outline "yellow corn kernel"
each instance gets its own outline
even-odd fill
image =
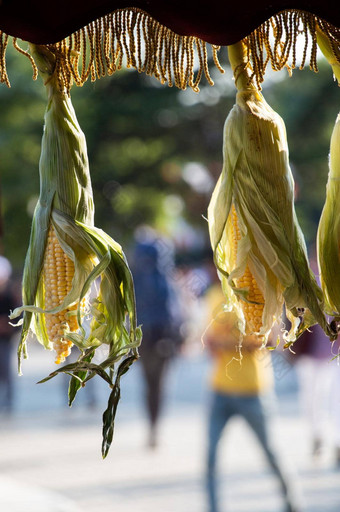
[[[235,279],[235,283],[238,288],[246,288],[248,291],[247,298],[248,302],[241,300],[241,305],[245,320],[246,328],[246,335],[251,334],[258,333],[262,326],[262,317],[264,306],[264,297],[257,284],[256,280],[252,274],[247,263],[245,271],[242,277]],[[232,236],[233,258],[235,264],[237,256],[237,251],[238,243],[241,238],[241,234],[238,222],[237,213],[234,205],[233,204],[231,210]]]
[[[72,281],[74,273],[74,263],[66,254],[63,250],[57,238],[53,226],[49,231],[45,256],[44,269],[43,274],[45,290],[45,309],[49,310],[59,306],[70,291],[72,287]],[[58,313],[47,313],[45,316],[46,329],[49,340],[53,343],[53,347],[57,355],[55,362],[58,364],[64,361],[71,351],[72,343],[64,338],[64,331],[73,332],[79,328],[76,314],[70,314],[78,309],[76,304]]]

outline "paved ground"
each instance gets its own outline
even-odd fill
[[[65,406],[65,391],[62,379],[51,381],[42,385],[34,384],[53,368],[52,356],[39,347],[32,347],[30,359],[23,364],[24,376],[15,378],[16,404],[12,416],[0,415],[0,512],[7,512],[176,512],[206,512],[203,482],[205,439],[206,385],[208,362],[201,353],[188,355],[178,360],[169,373],[159,446],[154,451],[146,447],[147,430],[141,401],[142,391],[138,365],[124,377],[122,389],[123,395],[118,411],[114,443],[107,458],[103,461],[100,454],[101,436],[101,417],[106,397],[106,388],[96,383],[97,406],[92,409],[88,407],[86,389],[82,391],[77,404],[70,409]],[[300,415],[296,391],[296,377],[293,369],[278,357],[276,371],[279,401],[277,418],[273,426],[277,441],[284,455],[295,467],[304,496],[306,512],[340,512],[340,472],[335,469],[331,447],[327,446],[319,461],[313,461],[310,456],[310,438],[308,426]],[[283,510],[278,488],[254,439],[241,420],[234,420],[223,440],[223,454],[221,465],[223,512],[279,512]]]

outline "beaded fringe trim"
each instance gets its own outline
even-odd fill
[[[340,29],[334,26],[322,19],[308,12],[297,10],[285,10],[272,17],[261,25],[248,36],[244,40],[247,46],[248,52],[248,60],[251,65],[258,87],[264,81],[265,71],[269,63],[274,71],[278,71],[286,67],[290,73],[296,67],[297,59],[297,46],[303,37],[302,46],[302,57],[299,65],[299,69],[303,69],[309,57],[309,66],[312,71],[318,72],[317,59],[317,29],[323,32],[329,41],[335,58],[340,63],[339,53],[340,47]]]
[[[81,87],[89,78],[93,81],[105,76],[113,74],[124,66],[155,77],[162,83],[166,82],[170,87],[174,85],[181,89],[191,88],[196,92],[203,75],[210,85],[214,84],[209,72],[208,61],[211,57],[217,68],[223,73],[224,71],[219,62],[217,53],[220,47],[215,45],[209,45],[197,37],[178,35],[156,21],[143,11],[136,8],[115,11],[89,24],[58,43],[45,45],[56,57],[55,73],[61,90],[70,90],[72,82]],[[10,85],[6,70],[5,55],[9,37],[0,30],[0,81]],[[18,46],[16,39],[12,39],[16,49],[30,58],[34,69],[34,79],[37,75],[37,70],[33,60],[30,55]],[[209,46],[212,52],[207,52]]]
[[[55,71],[60,89],[69,91],[73,83],[81,87],[89,78],[93,81],[105,76],[113,74],[124,66],[155,77],[161,82],[182,89],[189,87],[198,93],[200,81],[204,75],[210,86],[214,84],[209,72],[208,62],[212,58],[216,67],[223,73],[223,69],[218,58],[219,46],[208,44],[197,37],[177,35],[140,9],[130,8],[115,11],[89,24],[58,43],[45,45],[56,57],[56,66]],[[309,67],[317,73],[317,49],[316,26],[324,33],[330,42],[336,60],[340,63],[340,29],[310,13],[298,10],[285,10],[270,18],[244,39],[248,53],[248,61],[258,86],[264,81],[265,72],[268,64],[276,71],[286,67],[290,71],[296,67],[296,61],[298,38],[304,37],[302,62],[299,67],[304,68],[309,54]],[[10,86],[6,68],[5,54],[10,37],[0,30],[0,81]],[[13,37],[13,43],[16,49],[30,58],[33,68],[33,78],[37,77],[37,68],[30,54],[17,45],[17,39]]]

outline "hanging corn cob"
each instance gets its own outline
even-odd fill
[[[326,200],[322,212],[318,228],[317,239],[318,257],[318,261],[320,273],[321,285],[324,292],[329,314],[340,316],[340,277],[339,273],[340,263],[340,207],[339,203],[340,191],[340,113],[336,120],[331,139],[330,147],[329,170],[326,194]]]
[[[56,363],[64,362],[74,343],[80,349],[82,354],[77,362],[62,367],[51,374],[48,379],[61,371],[72,375],[69,391],[70,406],[77,391],[90,378],[97,374],[104,378],[113,388],[104,420],[103,443],[103,457],[107,454],[111,440],[115,408],[119,399],[119,382],[121,376],[138,356],[137,348],[141,340],[140,330],[136,325],[135,303],[132,277],[121,247],[102,231],[94,227],[94,210],[85,138],[79,126],[68,93],[60,91],[54,75],[55,58],[49,51],[38,46],[31,45],[31,53],[45,82],[48,98],[39,170],[41,187],[39,200],[35,211],[29,247],[26,258],[23,280],[23,305],[11,314],[12,320],[23,313],[21,341],[18,352],[20,369],[22,355],[27,356],[26,342],[30,330],[46,348],[56,350]],[[108,346],[108,358],[99,365],[92,364],[91,360],[97,347],[103,344]],[[88,316],[93,316],[87,332],[84,327]],[[121,366],[114,373],[114,364],[124,357]],[[89,300],[90,292],[96,296],[94,300]]]
[[[339,273],[340,259],[340,206],[339,202],[340,192],[340,114],[338,114],[332,134],[330,143],[329,168],[325,202],[318,227],[317,238],[318,262],[320,272],[321,286],[324,292],[329,314],[338,317],[340,316],[340,277]],[[320,48],[330,64],[333,70],[334,75],[340,85],[340,66],[338,61],[339,55],[337,48],[328,37],[327,38],[319,29],[317,32],[317,41]]]
[[[238,90],[235,104],[226,121],[224,132],[224,166],[208,208],[208,216],[210,235],[215,261],[229,308],[237,312],[241,330],[245,334],[256,334],[264,345],[275,322],[280,322],[285,303],[286,313],[292,325],[290,332],[285,333],[286,342],[293,342],[303,329],[318,322],[330,338],[334,336],[323,312],[323,295],[309,267],[304,239],[296,218],[294,207],[294,184],[288,160],[288,150],[284,123],[266,102],[251,78],[251,71],[246,59],[246,51],[242,42],[229,47],[229,56]]]

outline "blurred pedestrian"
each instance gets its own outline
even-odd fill
[[[134,252],[132,270],[134,280],[136,297],[137,321],[142,326],[143,338],[139,351],[145,386],[145,401],[149,424],[149,436],[148,443],[150,447],[155,447],[157,443],[157,432],[163,395],[163,383],[168,363],[177,352],[181,343],[180,326],[181,322],[179,313],[176,308],[177,305],[175,291],[171,284],[167,271],[171,273],[173,269],[169,263],[169,254],[171,250],[171,245],[165,250],[167,246],[161,238],[148,230],[148,236],[138,237]]]
[[[329,339],[319,325],[314,325],[309,330],[304,332],[293,346],[294,353],[291,359],[296,365],[299,383],[301,408],[306,419],[311,437],[311,455],[316,458],[320,456],[326,444],[331,442],[336,464],[340,467],[340,400],[338,391],[340,384],[340,369],[338,360],[339,352],[339,342],[330,343]]]
[[[213,368],[211,382],[211,397],[208,424],[208,444],[206,477],[209,512],[217,512],[221,510],[218,503],[217,474],[217,457],[219,442],[223,432],[230,419],[234,416],[241,416],[248,424],[256,436],[265,454],[270,467],[280,482],[287,512],[300,511],[300,498],[293,473],[284,466],[281,460],[281,455],[277,452],[270,434],[269,422],[272,416],[272,406],[274,379],[270,351],[259,347],[259,340],[254,336],[244,336],[242,340],[242,348],[240,348],[241,337],[234,314],[224,310],[224,300],[221,290],[220,283],[212,286],[207,295],[208,307],[212,320],[204,336],[204,342],[213,358]]]
[[[316,324],[304,332],[293,345],[291,361],[296,364],[299,386],[301,408],[306,418],[311,436],[311,453],[314,458],[318,458],[322,453],[323,449],[327,442],[331,442],[336,464],[340,469],[340,400],[338,391],[340,383],[339,350],[339,339],[331,343],[320,326]],[[310,248],[310,265],[320,285],[315,245]]]
[[[12,338],[14,333],[14,329],[9,323],[9,317],[10,311],[16,307],[15,297],[11,287],[11,282],[12,268],[11,264],[7,258],[0,256],[0,411],[10,412],[13,405],[13,385],[11,359]]]

